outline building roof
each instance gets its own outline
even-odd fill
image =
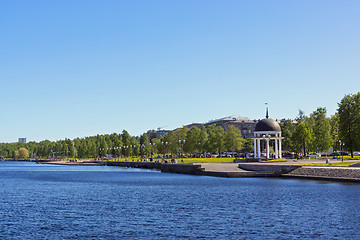
[[[224,117],[219,119],[211,120],[208,122],[204,124],[208,125],[214,123],[225,121],[232,121],[243,122],[247,122],[251,120],[247,117],[241,117],[231,116],[227,116],[229,117]]]

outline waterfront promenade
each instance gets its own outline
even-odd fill
[[[288,160],[284,162],[260,163],[256,162],[246,163],[170,163],[148,162],[136,162],[114,161],[52,161],[42,162],[40,163],[70,165],[100,165],[126,167],[153,169],[165,172],[185,174],[200,175],[234,178],[255,177],[267,177],[290,178],[295,178],[319,180],[355,182],[360,183],[360,166],[348,167],[331,167],[309,166],[304,164],[321,164],[326,163],[326,159],[307,159],[305,160]],[[331,163],[341,162],[341,160],[330,159]],[[354,160],[354,162],[358,162],[360,165],[360,160]]]

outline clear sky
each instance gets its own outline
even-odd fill
[[[0,142],[15,142],[20,137],[26,137],[28,141],[55,140],[119,132],[125,129],[132,135],[139,135],[150,129],[161,127],[172,129],[195,122],[203,122],[231,115],[260,119],[265,116],[265,102],[269,102],[270,118],[295,118],[301,108],[307,116],[318,107],[326,107],[329,115],[335,114],[338,102],[346,95],[360,91],[360,0],[339,1],[321,0],[288,1],[262,0],[249,1],[235,0],[183,0],[179,1],[159,0],[65,0],[59,1],[37,0],[0,0],[0,63],[1,115]]]

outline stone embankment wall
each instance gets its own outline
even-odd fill
[[[244,170],[249,171],[258,171],[262,172],[265,171],[270,172],[274,172],[274,174],[282,174],[287,173],[296,169],[302,166],[297,165],[290,165],[280,164],[282,165],[276,164],[257,164],[243,163],[245,164],[239,163],[238,167]]]
[[[197,175],[201,174],[203,169],[202,170],[201,165],[187,164],[161,164],[161,171],[164,172],[178,173],[187,174]]]
[[[111,166],[115,166],[133,168],[138,168],[151,169],[160,170],[163,172],[179,173],[186,174],[192,174],[196,175],[201,174],[203,169],[202,170],[201,165],[189,164],[173,164],[169,163],[169,164],[157,162],[114,162],[110,161],[105,164],[106,165]]]
[[[303,166],[303,167],[295,169],[287,174],[283,174],[282,176],[287,177],[294,177],[311,179],[328,180],[345,181],[360,182],[360,168],[334,167],[313,167]]]
[[[270,177],[297,178],[318,180],[341,181],[353,182],[360,183],[360,167],[336,167],[316,167],[295,165],[277,164],[264,164],[242,163],[238,164],[238,170],[229,170],[225,171],[219,166],[219,171],[209,170],[208,171],[199,164],[184,163],[178,164],[174,164],[155,162],[123,162],[101,161],[66,162],[58,161],[49,162],[41,161],[40,163],[54,164],[73,165],[103,165],[124,167],[135,168],[139,168],[160,170],[164,172],[211,176],[236,178],[251,177]]]
[[[159,162],[117,162],[109,161],[105,163],[105,165],[110,166],[116,166],[132,168],[138,168],[151,169],[155,169],[160,170],[162,164]]]

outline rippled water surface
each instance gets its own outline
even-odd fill
[[[252,178],[244,179],[234,179],[162,173],[157,171],[101,166],[61,166],[20,162],[0,162],[0,239],[194,239],[198,238],[207,239],[360,239],[360,185],[350,185],[293,180]]]

